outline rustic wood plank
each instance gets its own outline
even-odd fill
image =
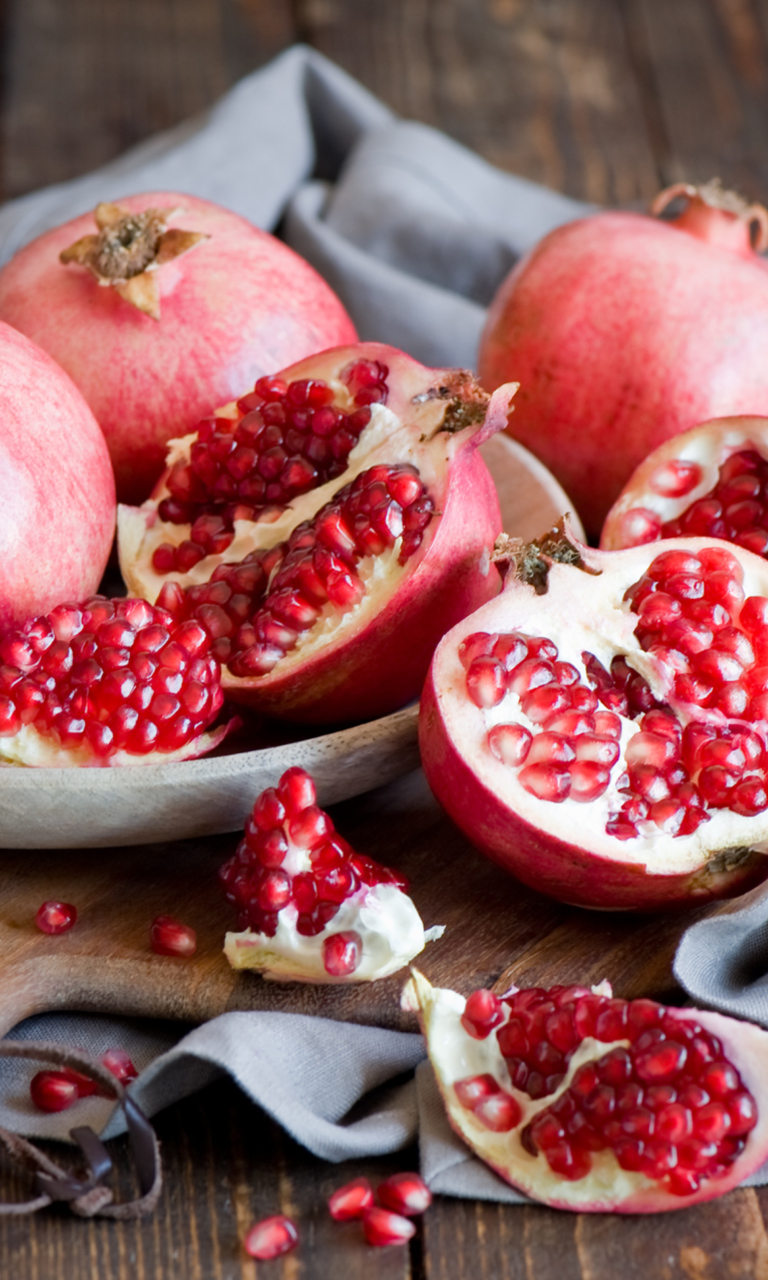
[[[10,8],[7,19],[4,79],[2,194],[6,199],[50,182],[63,181],[103,163],[147,136],[205,109],[242,75],[272,58],[295,38],[290,0],[97,0],[68,0],[64,6],[47,0],[27,0]]]
[[[619,8],[626,18],[628,39],[637,67],[641,68],[655,124],[651,134],[663,183],[681,180],[700,182],[715,176],[752,200],[768,201],[768,151],[765,145],[765,121],[768,110],[768,4],[763,0],[675,0],[675,4],[658,4],[650,0],[619,0]]]
[[[627,52],[620,15],[602,0],[583,0],[579,5],[561,0],[444,0],[437,4],[422,0],[298,0],[297,10],[304,37],[351,72],[401,114],[439,127],[497,165],[596,203],[624,203],[652,197],[658,185],[655,161],[647,136],[645,116]]]
[[[0,1276],[41,1280],[222,1280],[256,1280],[261,1276],[280,1276],[285,1280],[326,1280],[333,1275],[349,1280],[416,1280],[408,1248],[370,1249],[363,1241],[359,1224],[334,1224],[325,1205],[332,1191],[353,1177],[368,1176],[375,1185],[392,1172],[417,1166],[415,1149],[384,1158],[331,1165],[314,1157],[295,1144],[227,1081],[164,1112],[156,1121],[165,1160],[166,1186],[155,1216],[138,1222],[120,1223],[99,1219],[88,1222],[74,1218],[64,1209],[47,1210],[31,1218],[0,1219]],[[256,1264],[243,1251],[241,1242],[252,1221],[280,1211],[289,1214],[299,1226],[300,1247],[278,1263]],[[109,1144],[117,1166],[112,1184],[119,1199],[136,1194],[126,1141]],[[30,1186],[4,1160],[0,1165],[0,1199],[22,1198]],[[57,1160],[64,1160],[61,1146],[50,1149]]]

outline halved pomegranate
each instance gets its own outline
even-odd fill
[[[601,534],[601,549],[612,550],[677,536],[711,536],[731,541],[761,556],[768,557],[768,418],[746,416],[714,419],[672,437],[654,451],[635,470],[609,512]]]
[[[0,632],[0,764],[58,767],[136,765],[187,759],[213,749],[227,732],[227,726],[205,733],[223,705],[219,664],[210,652],[210,638],[202,626],[194,622],[177,623],[167,612],[140,599],[116,599],[94,596],[80,604],[64,603],[45,615],[28,620],[21,628]]]
[[[161,603],[179,619],[198,619],[213,637],[212,651],[224,666],[223,685],[232,698],[284,717],[327,722],[365,719],[388,713],[418,694],[436,641],[456,621],[498,592],[500,581],[489,552],[501,526],[495,487],[475,447],[506,424],[514,386],[504,386],[491,399],[465,370],[429,370],[391,347],[370,343],[330,350],[256,383],[256,390],[201,424],[198,434],[174,443],[164,478],[143,508],[120,508],[120,563],[130,591]]]
[[[425,943],[443,934],[440,926],[426,931],[407,890],[407,881],[397,873],[352,849],[336,832],[330,816],[317,807],[314,781],[302,768],[294,767],[284,773],[277,787],[265,790],[257,799],[236,854],[221,867],[220,876],[228,901],[238,908],[238,933],[226,934],[225,953],[232,967],[258,969],[266,978],[324,983],[374,980],[396,972],[423,950]]]
[[[667,1008],[647,999],[614,999],[609,984],[512,990],[496,1001],[499,1017],[495,1027],[472,1026],[464,998],[452,990],[434,988],[416,969],[403,995],[407,1006],[417,1010],[450,1124],[471,1148],[502,1177],[536,1200],[567,1210],[642,1213],[681,1208],[722,1195],[756,1170],[768,1154],[768,1108],[763,1104],[768,1031],[715,1013],[685,1008]]]
[[[749,552],[711,539],[677,539],[617,552],[592,551],[556,531],[521,553],[501,595],[453,629],[437,649],[423,696],[420,720],[421,755],[431,787],[450,815],[477,846],[528,884],[565,901],[591,907],[649,909],[735,895],[768,877],[768,564]]]

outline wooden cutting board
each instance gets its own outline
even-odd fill
[[[100,1011],[201,1021],[230,1010],[282,1010],[411,1030],[413,1020],[399,1011],[399,996],[407,971],[376,983],[334,988],[269,982],[252,973],[231,970],[221,951],[225,931],[234,921],[217,882],[217,869],[238,843],[232,835],[112,850],[0,851],[0,1034],[31,1013],[56,1009]],[[671,959],[682,929],[718,906],[666,917],[590,912],[557,904],[516,883],[507,873],[477,854],[439,809],[420,772],[333,808],[337,828],[357,849],[400,868],[410,878],[412,895],[426,925],[445,924],[446,934],[427,948],[417,962],[433,982],[468,992],[479,985],[540,984],[611,980],[617,994],[629,997],[644,994],[680,1001],[671,976]],[[149,950],[148,931],[154,915],[173,914],[198,930],[198,951],[190,960],[156,956]],[[34,925],[35,910],[44,899],[62,899],[76,905],[80,916],[74,929],[59,937],[44,936]]]

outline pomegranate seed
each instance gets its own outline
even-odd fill
[[[666,497],[682,497],[689,493],[701,482],[702,474],[701,467],[696,463],[679,460],[673,460],[655,469],[648,484],[655,492]]]
[[[30,1084],[30,1094],[33,1104],[41,1111],[52,1113],[66,1110],[76,1102],[80,1095],[77,1084],[70,1074],[60,1071],[41,1071],[34,1075]]]
[[[494,1077],[489,1074],[484,1074],[457,1081],[453,1086],[458,1099],[465,1108],[472,1110],[483,1100],[499,1092],[500,1087]]]
[[[416,1173],[405,1172],[392,1175],[378,1185],[377,1196],[380,1202],[385,1208],[408,1217],[420,1215],[428,1208],[432,1201],[431,1191]]]
[[[570,775],[566,769],[560,769],[555,766],[546,764],[532,764],[524,767],[518,775],[520,783],[524,788],[538,799],[554,802],[561,802],[566,799],[570,791],[571,782]]]
[[[51,900],[41,904],[36,913],[35,922],[38,928],[45,933],[52,935],[64,933],[73,927],[77,920],[77,909],[71,904]]]
[[[483,1126],[493,1132],[508,1132],[519,1124],[522,1112],[518,1103],[513,1097],[504,1092],[499,1092],[480,1099],[472,1108],[473,1113]]]
[[[501,1003],[492,991],[485,989],[479,989],[472,993],[468,998],[461,1021],[466,1031],[474,1038],[481,1039],[487,1037],[492,1029],[502,1021],[503,1015]]]
[[[125,1086],[138,1077],[137,1070],[129,1056],[122,1048],[112,1048],[105,1053],[101,1059],[102,1064]]]
[[[365,1211],[363,1218],[363,1227],[365,1238],[368,1244],[379,1247],[403,1244],[407,1243],[416,1233],[416,1226],[408,1218],[382,1207],[374,1206]]]
[[[362,1217],[366,1210],[373,1206],[374,1200],[373,1191],[370,1183],[366,1177],[360,1177],[337,1189],[330,1197],[328,1201],[328,1207],[332,1218],[337,1221],[346,1221]]]
[[[504,764],[513,765],[521,764],[525,760],[532,741],[532,734],[525,727],[515,724],[500,724],[491,728],[488,735],[488,744],[494,756]]]
[[[352,930],[329,935],[323,942],[323,962],[325,970],[330,976],[339,977],[345,977],[350,975],[358,968],[362,955],[362,940],[359,934]]]
[[[296,1226],[287,1216],[280,1214],[263,1219],[251,1226],[243,1243],[244,1249],[250,1256],[259,1260],[267,1260],[279,1257],[290,1252],[297,1246],[299,1238]]]
[[[192,928],[167,915],[160,915],[153,920],[150,930],[150,947],[157,954],[171,956],[188,957],[195,953],[197,944],[196,933]]]

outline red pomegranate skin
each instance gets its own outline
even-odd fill
[[[597,537],[604,517],[635,467],[666,438],[712,417],[768,413],[768,265],[751,249],[748,223],[725,210],[692,205],[675,223],[632,213],[606,212],[570,224],[548,234],[503,282],[491,306],[479,351],[479,380],[490,390],[511,378],[520,382],[509,432],[545,463],[569,493],[590,536]]]
[[[112,544],[116,514],[114,478],[104,438],[93,415],[74,383],[42,349],[9,326],[0,322],[0,630],[36,614],[45,613],[63,599],[91,596],[101,580]]]
[[[38,342],[69,374],[87,400],[106,437],[115,471],[119,501],[143,502],[163,469],[166,440],[191,432],[206,413],[241,394],[259,376],[292,363],[320,349],[357,340],[355,329],[341,302],[313,268],[283,243],[230,211],[193,196],[169,191],[121,197],[116,203],[130,212],[156,207],[181,209],[170,226],[204,233],[211,237],[157,270],[161,313],[159,321],[140,312],[107,286],[100,286],[85,266],[60,264],[60,252],[97,229],[91,212],[48,231],[21,249],[0,272],[0,318]]]

